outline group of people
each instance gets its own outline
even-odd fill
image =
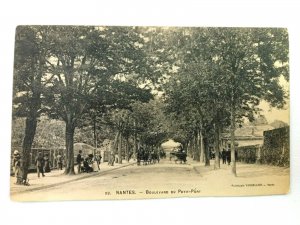
[[[95,155],[91,154],[84,158],[82,155],[82,151],[79,151],[79,154],[77,155],[78,173],[84,172],[88,172],[99,171],[100,169],[101,155],[98,151]],[[38,152],[36,157],[35,158],[34,163],[36,167],[36,170],[38,178],[43,177],[45,177],[45,173],[47,173],[51,172],[51,168],[52,164],[49,157],[49,154],[43,154],[42,152]],[[13,153],[12,162],[13,176],[17,177],[16,178],[16,184],[24,184],[21,167],[22,162],[22,158],[20,153],[17,149]],[[54,160],[56,164],[58,170],[62,170],[64,165],[64,158],[61,154],[57,154]]]
[[[51,171],[50,166],[50,162],[49,155],[47,154],[43,155],[42,152],[38,152],[38,153],[35,159],[35,164],[38,178],[40,178],[40,176],[41,174],[43,178],[46,175],[43,173],[46,173]],[[17,150],[16,149],[13,153],[13,161],[12,163],[14,176],[16,177],[16,184],[24,184],[28,181],[24,181],[23,179],[21,167],[22,159],[20,152]]]
[[[222,162],[223,164],[227,164],[230,165],[231,161],[231,151],[228,149],[223,149],[220,153],[221,159],[222,157]]]
[[[43,178],[45,176],[44,172],[45,173],[51,172],[50,164],[50,162],[51,164],[50,159],[48,154],[43,155],[40,151],[35,159],[35,166],[36,164],[38,178],[40,178],[40,175],[41,173]]]
[[[94,156],[93,154],[89,154],[87,157],[83,157],[82,155],[82,151],[80,149],[76,159],[77,164],[77,168],[78,174],[82,172],[86,172],[87,173],[92,172],[96,172],[100,170],[101,156],[100,152],[97,152]]]
[[[222,162],[223,164],[227,164],[230,165],[231,161],[231,151],[228,147],[227,149],[223,149],[220,153],[221,159],[222,157]],[[237,152],[235,149],[235,159],[237,162]]]
[[[142,147],[142,146],[138,149],[137,156],[137,165],[141,165],[141,162],[142,160],[144,165],[149,164],[159,163],[160,159],[160,157],[159,152],[158,152],[154,150],[148,149],[146,147]]]

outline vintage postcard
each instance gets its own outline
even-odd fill
[[[289,53],[288,30],[284,28],[166,27],[78,26],[17,26],[15,40],[11,156],[11,199],[15,201],[107,200],[216,196],[249,196],[287,194],[290,186],[289,89]]]

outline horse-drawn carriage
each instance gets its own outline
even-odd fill
[[[187,155],[185,151],[173,151],[171,152],[170,153],[170,161],[174,158],[176,159],[174,160],[176,164],[179,160],[180,163],[186,163],[187,159],[186,161]]]
[[[137,153],[137,165],[139,165],[143,164],[143,165],[159,163],[160,158],[158,153],[155,151],[151,151],[141,148],[140,148]]]

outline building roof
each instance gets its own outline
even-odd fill
[[[235,134],[236,139],[249,140],[254,139],[262,139],[263,137],[263,132],[267,130],[272,130],[275,128],[270,125],[246,125],[244,126],[236,129]],[[223,133],[223,138],[226,139],[230,138],[230,133],[225,133],[224,135]]]
[[[239,147],[244,146],[255,145],[259,144],[263,144],[263,138],[264,140],[263,132],[267,130],[273,130],[274,128],[273,126],[266,124],[262,125],[244,125],[243,127],[239,128],[236,129],[235,134],[235,140],[237,143]],[[230,133],[226,133],[221,136],[223,136],[222,139],[228,141],[230,138]]]
[[[235,134],[237,136],[242,136],[259,137],[263,137],[263,132],[267,130],[272,130],[275,128],[270,125],[249,125],[236,129]]]

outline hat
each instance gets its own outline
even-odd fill
[[[15,155],[19,154],[19,151],[17,150],[15,150],[13,154]]]

